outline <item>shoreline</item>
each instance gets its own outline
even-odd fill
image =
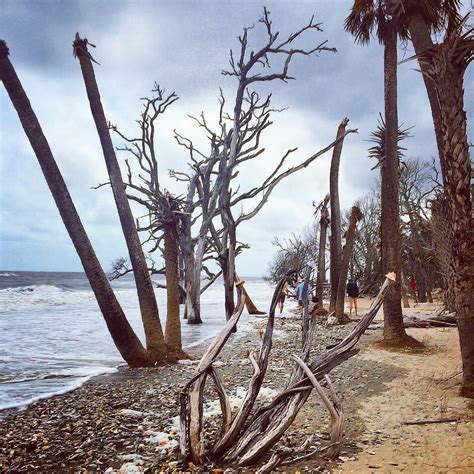
[[[74,391],[98,377],[107,377],[128,368],[124,360],[121,363],[113,367],[104,366],[100,369],[100,373],[93,373],[89,375],[77,376],[73,376],[67,377],[73,381],[56,391],[39,394],[18,403],[14,402],[0,406],[0,423],[8,414],[24,410],[33,403],[45,400]],[[201,355],[212,339],[220,332],[221,327],[215,333],[197,341],[193,342],[188,345],[183,347],[184,351],[189,354],[195,352]],[[239,325],[245,329],[240,333],[242,335],[251,330],[251,323],[247,320]],[[84,366],[85,370],[89,367]]]
[[[74,391],[34,403],[23,410],[10,413],[0,424],[0,464],[2,472],[60,471],[115,472],[172,472],[183,466],[178,466],[176,424],[179,408],[177,403],[180,387],[193,375],[195,364],[181,364],[155,369],[121,369],[117,373],[96,376]],[[412,370],[422,371],[422,367],[410,367],[416,359],[418,365],[444,358],[445,345],[452,342],[455,332],[451,329],[415,330],[431,349],[422,354],[411,354],[403,351],[395,353],[378,349],[370,343],[381,337],[381,330],[369,331],[360,342],[361,352],[331,372],[331,378],[344,408],[346,419],[344,445],[337,461],[328,461],[320,458],[310,459],[290,469],[314,472],[386,472],[435,472],[410,470],[410,463],[403,461],[404,453],[397,452],[395,461],[388,448],[398,449],[395,438],[399,429],[399,417],[409,418],[408,406],[421,418],[422,402],[400,398],[400,384],[413,397],[420,396],[429,401],[427,410],[432,406],[427,391],[405,386]],[[252,370],[244,350],[259,348],[261,329],[266,325],[266,319],[254,318],[251,330],[231,337],[216,365],[221,373],[230,396],[236,403],[246,389]],[[297,352],[301,320],[293,315],[289,317],[276,317],[273,346],[263,392],[271,397],[283,387],[292,367],[291,354]],[[329,416],[317,396],[313,392],[282,441],[288,446],[299,446],[315,432],[323,445],[329,434]],[[312,354],[319,353],[345,336],[353,328],[353,324],[328,328],[318,325]],[[205,390],[205,424],[210,433],[219,429],[216,417],[210,416],[217,407],[212,390]],[[204,343],[187,352],[196,359],[208,345]],[[446,436],[452,436],[453,426],[434,425],[434,429],[448,430]],[[389,426],[378,414],[392,410]],[[466,405],[462,400],[451,390],[451,397],[459,407]],[[202,471],[222,468],[209,464]],[[452,443],[442,437],[446,450]],[[406,403],[402,408],[396,404]]]

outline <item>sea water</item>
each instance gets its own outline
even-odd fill
[[[115,372],[124,363],[109,334],[93,293],[84,273],[42,272],[0,272],[0,409],[20,407],[37,400],[74,389],[96,375]],[[204,324],[198,325],[189,325],[182,319],[183,346],[188,347],[198,344],[215,336],[225,323],[224,296],[222,281],[217,281],[202,295],[201,313]],[[134,280],[130,274],[111,283],[115,293],[131,325],[143,342],[144,338]],[[268,311],[273,290],[267,282],[258,278],[246,278],[246,287],[254,302],[260,310]],[[166,316],[166,289],[155,289],[163,329]],[[240,334],[248,329],[251,317],[244,310],[239,327]],[[165,283],[154,278],[155,283]]]

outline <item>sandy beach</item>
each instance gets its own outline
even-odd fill
[[[427,349],[418,352],[381,350],[371,343],[381,337],[381,330],[369,331],[363,338],[359,354],[332,372],[331,377],[344,408],[346,420],[345,441],[339,458],[333,461],[317,458],[280,470],[288,472],[424,472],[472,472],[474,464],[473,403],[459,396],[460,357],[457,329],[409,329],[409,334],[423,342]],[[3,472],[59,471],[64,472],[173,472],[198,470],[193,466],[180,465],[178,453],[178,395],[181,387],[193,374],[195,364],[188,362],[164,368],[132,370],[124,368],[115,374],[95,378],[75,391],[32,404],[22,411],[4,413],[0,426],[0,464]],[[291,368],[290,355],[297,352],[301,327],[299,317],[285,313],[276,322],[273,348],[261,402],[269,401],[284,385]],[[235,408],[243,395],[251,373],[251,366],[245,356],[245,349],[257,349],[265,319],[255,319],[253,332],[233,336],[216,364],[223,375]],[[329,416],[314,392],[281,442],[288,446],[299,446],[310,434],[317,433],[323,446],[328,439]],[[318,329],[312,353],[321,352],[344,337],[353,328],[352,324]],[[218,401],[210,390],[205,399],[205,423],[210,434],[218,432]],[[458,422],[424,425],[401,425],[405,420],[456,417]],[[428,314],[436,309],[436,305],[421,305],[409,311]],[[202,352],[204,346],[193,348],[190,354],[195,361]],[[210,465],[203,470],[217,472],[230,467]],[[369,302],[361,299],[361,314]]]

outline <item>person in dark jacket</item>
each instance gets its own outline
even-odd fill
[[[351,316],[353,308],[355,309],[355,314],[357,317],[357,299],[359,296],[359,291],[357,283],[353,279],[349,279],[349,280],[346,287],[346,292],[349,299],[349,311]]]

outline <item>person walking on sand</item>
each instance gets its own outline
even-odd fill
[[[346,292],[349,299],[349,313],[351,316],[353,308],[355,309],[355,313],[356,317],[358,316],[357,311],[357,299],[359,296],[359,291],[357,283],[353,279],[349,279],[349,280],[346,287]]]
[[[286,297],[289,294],[288,289],[288,281],[286,281],[279,296],[278,303],[279,310],[280,314],[281,314],[283,310]]]

